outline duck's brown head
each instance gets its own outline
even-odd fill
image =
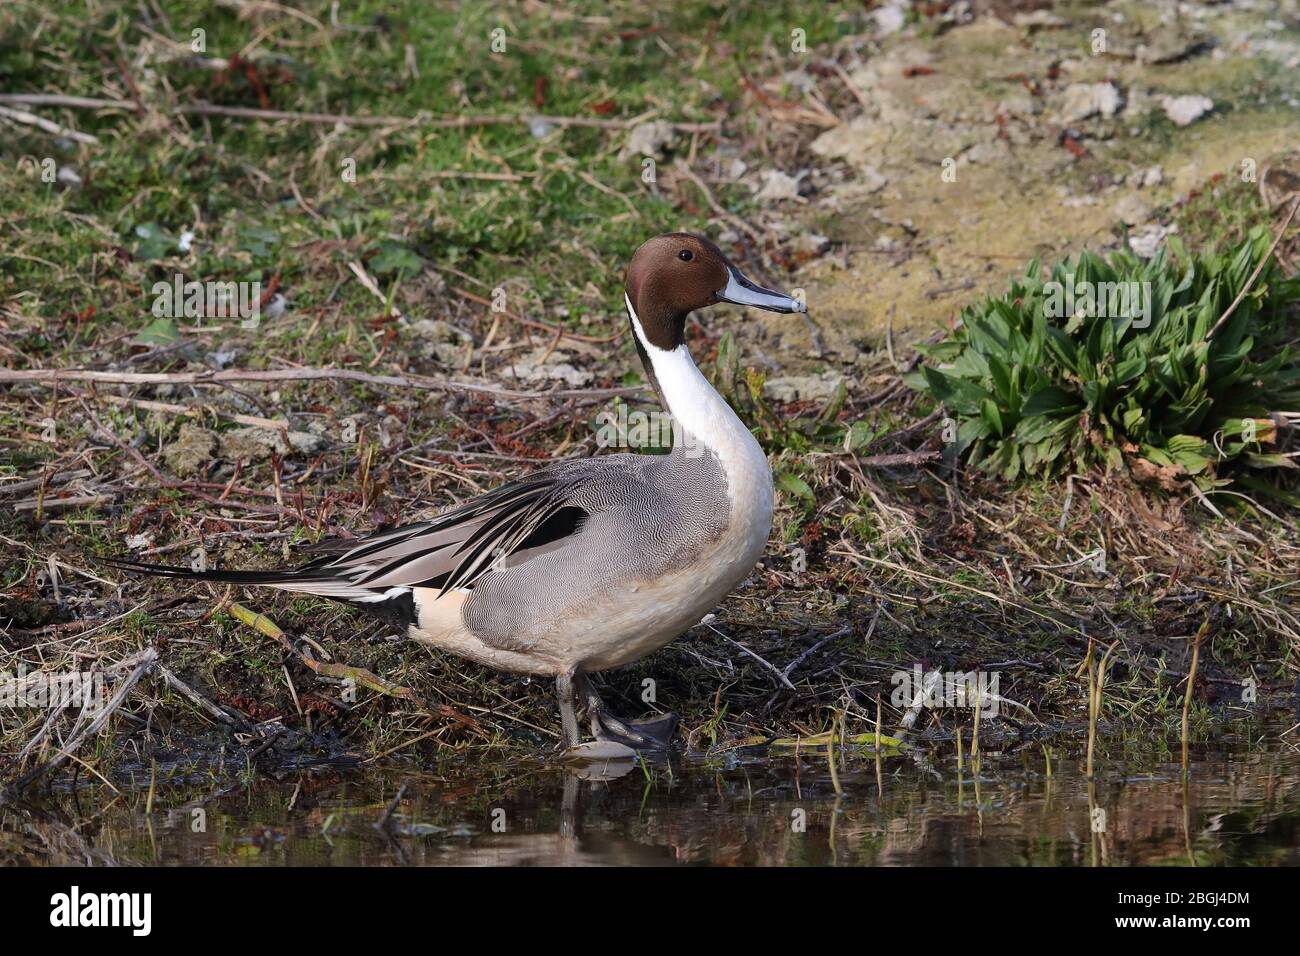
[[[636,320],[640,324],[646,343],[662,350],[671,351],[684,343],[685,318],[690,312],[716,303],[728,302],[784,313],[807,311],[803,303],[789,296],[760,287],[742,274],[716,245],[703,237],[686,233],[669,233],[650,239],[637,250],[627,270],[625,290]]]

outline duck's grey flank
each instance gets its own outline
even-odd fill
[[[491,646],[510,650],[554,637],[573,619],[590,615],[590,608],[615,605],[628,589],[647,586],[667,574],[688,567],[716,543],[727,526],[730,510],[724,474],[714,454],[677,450],[665,455],[615,454],[549,468],[564,491],[560,507],[576,507],[586,513],[573,533],[557,542],[512,554],[479,580],[464,607],[463,619],[474,635]]]

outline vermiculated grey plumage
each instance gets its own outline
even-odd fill
[[[406,588],[471,589],[464,611],[465,626],[488,646],[513,647],[520,633],[538,634],[538,622],[558,622],[594,598],[616,605],[621,588],[685,567],[726,529],[729,512],[725,477],[715,457],[698,449],[678,448],[665,455],[616,454],[564,462],[546,467],[429,520],[352,539],[331,539],[303,549],[318,556],[296,569],[275,571],[197,571],[112,559],[113,566],[168,576],[273,586],[338,599],[389,618],[412,606]],[[563,513],[575,516],[548,532],[548,523]]]
[[[726,529],[729,516],[725,477],[715,457],[704,452],[696,457],[680,448],[667,455],[617,454],[555,466],[557,477],[567,489],[563,505],[580,508],[589,514],[575,533],[536,555],[515,554],[481,577],[463,611],[466,624],[484,643],[509,647],[515,634],[537,632],[537,621],[559,621],[597,596],[605,606],[615,606],[627,587],[685,567]]]

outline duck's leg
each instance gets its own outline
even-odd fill
[[[625,771],[630,769],[637,753],[636,749],[612,738],[600,737],[596,740],[584,743],[579,743],[579,730],[575,707],[575,699],[579,684],[582,679],[580,672],[571,671],[557,676],[557,695],[561,712],[563,745],[562,757],[565,761],[585,766],[597,762],[603,765],[606,772],[617,762]]]
[[[589,678],[580,672],[577,676],[578,691],[587,707],[593,736],[599,740],[616,742],[640,751],[665,751],[671,748],[678,722],[677,716],[671,713],[646,721],[625,721],[611,714],[595,690]]]
[[[563,672],[556,677],[556,689],[561,718],[563,746],[567,751],[577,747],[580,741],[578,723],[575,708],[574,672]]]

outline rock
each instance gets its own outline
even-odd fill
[[[70,167],[63,166],[58,168],[56,175],[56,184],[63,189],[80,189],[83,184],[82,178]]]
[[[551,350],[548,357],[545,349],[539,349],[531,354],[514,361],[510,367],[515,377],[522,381],[530,383],[561,382],[572,388],[578,388],[588,385],[592,379],[592,373],[577,368],[569,362],[563,361],[568,355],[558,350]],[[546,355],[545,363],[541,360]]]
[[[380,443],[385,450],[391,449],[401,438],[405,430],[405,423],[395,415],[389,414],[384,417],[379,424],[378,430]]]
[[[820,256],[830,248],[830,241],[828,237],[810,232],[805,232],[797,235],[791,244],[792,250],[799,254],[812,257]]]
[[[999,163],[1008,161],[1011,156],[1010,148],[1004,140],[998,139],[991,139],[977,143],[961,155],[958,160],[959,165]]]
[[[467,337],[466,333],[442,320],[421,319],[409,325],[409,331],[420,338],[434,341],[447,342],[461,342]]]
[[[470,337],[463,331],[442,320],[422,319],[410,324],[408,328],[409,334],[422,341],[418,349],[422,357],[436,359],[446,365],[454,365],[464,360],[465,346]]]
[[[1067,27],[1070,21],[1042,9],[1029,12],[1016,12],[1011,20],[1015,26],[1029,29],[1031,32],[1038,29],[1053,29]]]
[[[1114,116],[1124,104],[1119,90],[1112,82],[1078,83],[1069,85],[1064,91],[1062,103],[1058,111],[1059,120],[1067,124],[1077,122],[1098,115],[1105,117]]]
[[[219,456],[230,461],[241,459],[247,462],[263,460],[269,457],[273,452],[282,455],[294,453],[306,455],[316,454],[326,449],[328,444],[324,438],[312,432],[291,430],[285,433],[278,430],[250,426],[222,433],[219,437]]]
[[[789,402],[800,400],[828,401],[834,396],[843,380],[843,376],[833,372],[825,372],[820,375],[786,376],[769,379],[765,382],[764,391],[769,398],[779,402]]]
[[[205,354],[205,360],[209,366],[218,370],[223,369],[231,363],[237,356],[237,350],[233,349],[218,349],[217,351],[211,352]]]
[[[893,2],[874,10],[877,32],[882,35],[891,35],[900,31],[905,24],[907,11],[905,3]]]
[[[763,183],[755,195],[756,200],[772,203],[784,200],[800,200],[799,189],[800,177],[793,177],[779,170],[763,170],[762,175]]]
[[[1144,259],[1149,259],[1154,257],[1163,245],[1167,237],[1173,230],[1160,224],[1153,223],[1147,225],[1137,232],[1129,235],[1129,245],[1135,254]]]
[[[859,182],[862,188],[870,194],[878,191],[888,184],[889,179],[881,173],[877,166],[871,165],[862,167],[859,171]]]
[[[187,422],[182,425],[176,440],[165,447],[162,452],[163,460],[174,474],[184,477],[199,474],[204,466],[218,454],[218,438],[216,434],[194,423]]]
[[[274,320],[283,316],[287,310],[289,305],[289,300],[279,292],[275,293],[262,311],[263,317],[269,320]]]
[[[817,79],[804,68],[799,68],[785,71],[782,75],[781,80],[782,85],[803,94],[818,91]]]
[[[1213,109],[1214,104],[1210,98],[1200,95],[1186,95],[1175,97],[1164,96],[1161,100],[1161,104],[1166,114],[1173,123],[1180,127],[1186,127]]]
[[[1160,185],[1164,180],[1162,168],[1159,165],[1136,171],[1128,176],[1125,181],[1128,186],[1135,189],[1148,188]]]
[[[677,135],[671,124],[663,121],[652,121],[636,125],[630,131],[624,147],[620,150],[619,157],[625,159],[637,156],[650,156],[662,159],[665,151],[675,143]]]
[[[810,148],[815,155],[828,159],[842,159],[851,165],[860,167],[877,166],[886,154],[885,146],[892,131],[888,125],[871,116],[862,115],[832,128],[819,135],[811,144]]]
[[[142,550],[153,547],[156,538],[152,532],[145,532],[140,534],[128,535],[125,540],[125,544],[128,550]]]
[[[287,440],[290,447],[295,452],[306,455],[315,455],[327,449],[328,443],[321,435],[308,431],[292,431],[287,432]]]
[[[1129,225],[1140,225],[1148,221],[1152,217],[1153,207],[1136,193],[1129,193],[1122,197],[1113,205],[1112,209],[1117,219]]]
[[[1001,98],[994,107],[994,116],[1000,114],[1008,118],[1021,118],[1027,120],[1031,120],[1041,112],[1041,100],[1036,98],[1026,90],[1019,89],[1008,93]]]
[[[251,426],[221,433],[219,437],[219,447],[220,457],[229,461],[242,460],[246,462],[260,461],[270,457],[271,453],[279,450],[280,441],[278,432]]]

